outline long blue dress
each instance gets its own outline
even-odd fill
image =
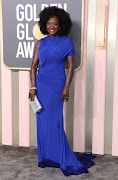
[[[75,54],[74,45],[70,37],[64,36],[60,36],[58,35],[54,37],[48,36],[40,40],[38,55],[39,61],[39,66],[38,73],[36,77],[37,96],[42,106],[43,107],[41,111],[36,113],[37,131],[37,148],[38,162],[38,166],[43,168],[47,166],[48,167],[56,167],[61,168],[64,175],[68,176],[72,174],[77,175],[83,173],[88,173],[87,167],[88,168],[95,164],[92,160],[95,156],[91,154],[84,153],[80,155],[74,154],[70,147],[64,130],[63,121],[63,106],[64,100],[61,99],[62,93],[66,80],[66,76],[64,66],[66,60],[66,56],[70,56]]]

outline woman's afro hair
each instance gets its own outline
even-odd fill
[[[62,9],[55,6],[48,6],[50,7],[45,7],[44,10],[41,11],[39,15],[40,20],[38,22],[39,27],[40,25],[40,30],[44,35],[48,35],[49,34],[47,30],[46,29],[46,24],[49,18],[55,16],[59,19],[59,22],[60,28],[58,32],[58,35],[61,36],[67,36],[67,35],[70,31],[71,30],[72,22],[70,16],[70,14]]]

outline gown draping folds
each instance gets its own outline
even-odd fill
[[[74,45],[70,37],[58,35],[54,37],[49,36],[45,37],[40,40],[38,55],[39,63],[39,67],[38,72],[36,78],[37,96],[42,106],[42,110],[36,113],[37,131],[37,148],[38,162],[38,166],[43,168],[47,166],[48,167],[57,167],[61,169],[64,175],[68,176],[72,174],[77,175],[83,173],[88,173],[87,167],[88,168],[94,165],[94,163],[92,160],[95,156],[91,154],[84,153],[80,155],[75,154],[71,149],[69,144],[64,130],[63,119],[63,106],[64,100],[61,99],[63,89],[66,81],[66,77],[64,65],[65,65],[66,57],[75,54]]]

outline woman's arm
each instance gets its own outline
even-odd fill
[[[74,55],[70,56],[67,56],[67,63],[68,69],[66,78],[66,82],[62,93],[62,100],[64,100],[68,101],[69,95],[69,87],[73,76],[74,70]]]
[[[38,57],[38,53],[40,40],[38,40],[35,46],[33,57],[32,63],[31,66],[30,76],[31,82],[31,87],[36,87],[36,75],[39,62]],[[36,89],[31,89],[29,92],[29,98],[32,100],[30,101],[34,101],[34,96],[36,93]]]

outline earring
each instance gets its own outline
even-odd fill
[[[60,31],[60,26],[59,29]]]

